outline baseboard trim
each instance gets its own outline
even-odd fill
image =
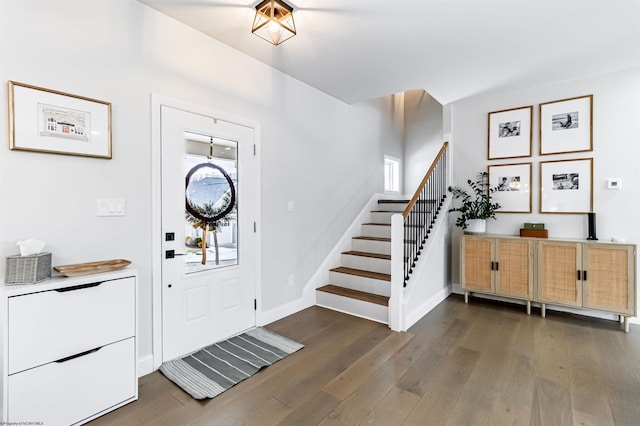
[[[301,311],[315,305],[315,299],[312,300],[308,297],[304,297],[266,311],[260,313],[256,321],[256,325],[260,326],[264,326]]]
[[[147,375],[155,371],[153,363],[154,363],[153,355],[149,354],[138,358],[137,363],[137,376],[140,377]]]
[[[451,293],[451,286],[446,286],[427,300],[426,302],[414,309],[410,312],[408,312],[406,318],[405,331],[407,330],[425,316],[439,304],[447,298]]]

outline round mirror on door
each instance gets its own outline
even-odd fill
[[[223,168],[213,163],[207,162],[194,166],[187,174],[185,180],[186,189],[185,194],[185,205],[187,213],[197,220],[197,224],[203,229],[202,254],[202,265],[206,264],[206,230],[215,230],[219,221],[223,220],[234,208],[236,200],[235,186],[231,178]]]

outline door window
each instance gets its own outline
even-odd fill
[[[184,163],[185,191],[185,249],[184,253],[185,273],[189,274],[238,264],[238,221],[237,142],[186,132],[185,134],[186,146]]]

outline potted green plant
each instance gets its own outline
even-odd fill
[[[471,188],[470,192],[455,186],[449,186],[448,191],[452,193],[454,200],[461,199],[461,206],[450,208],[449,212],[460,212],[455,225],[471,233],[484,233],[486,229],[486,219],[495,219],[495,213],[501,207],[499,203],[492,201],[492,194],[500,190],[501,184],[490,188],[487,172],[480,172],[475,182],[470,179],[467,180],[467,184]]]

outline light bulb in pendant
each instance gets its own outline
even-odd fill
[[[277,21],[273,20],[271,20],[268,25],[269,29],[269,30],[271,33],[275,33],[279,32],[281,28]]]

